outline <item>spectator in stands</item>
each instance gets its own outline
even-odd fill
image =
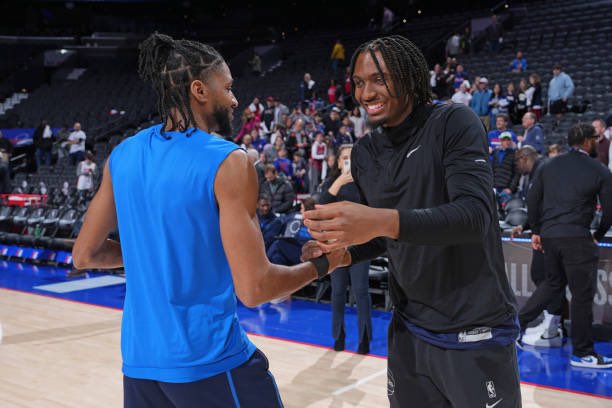
[[[261,76],[262,70],[262,62],[260,57],[255,51],[252,58],[248,61],[248,63],[251,69],[251,72],[253,75],[258,77]]]
[[[538,74],[534,73],[529,76],[529,80],[530,86],[527,90],[527,95],[530,102],[528,110],[532,112],[536,115],[537,120],[541,120],[543,103],[542,98],[542,91],[541,80]]]
[[[365,134],[366,121],[363,116],[359,107],[355,107],[349,115],[349,120],[351,121],[353,128],[353,132],[356,139],[362,138]]]
[[[522,118],[528,110],[527,81],[524,79],[520,79],[519,84],[516,100],[515,110],[517,117]]]
[[[447,76],[443,71],[439,63],[434,66],[434,70],[430,72],[430,82],[433,92],[437,95],[438,99],[442,100],[447,98],[448,96]]]
[[[68,142],[67,142],[70,146],[69,152],[70,164],[75,165],[80,162],[84,160],[85,156],[85,146],[86,136],[85,132],[81,130],[81,124],[77,121],[73,126],[73,132],[71,132],[68,138]]]
[[[461,46],[461,38],[459,34],[460,33],[455,32],[447,41],[445,50],[446,52],[446,56],[449,57],[455,57],[460,54]]]
[[[252,135],[248,134],[243,137],[241,147],[242,148],[245,150],[251,149],[255,149],[253,145]]]
[[[334,149],[337,151],[338,148],[343,145],[352,144],[353,142],[353,137],[351,133],[350,132],[348,127],[344,125],[342,125],[339,130],[339,131],[334,140]]]
[[[526,202],[529,189],[534,180],[535,176],[539,175],[539,170],[543,164],[547,162],[547,158],[540,156],[533,146],[526,146],[519,149],[518,150],[515,155],[516,166],[517,170],[522,177],[519,182],[519,186],[518,193],[520,198],[525,202]]]
[[[469,81],[465,80],[461,85],[454,94],[452,98],[452,102],[457,103],[461,103],[467,106],[470,106],[470,102],[473,96],[467,91],[471,88],[470,87]]]
[[[242,117],[242,124],[240,129],[237,135],[233,140],[237,143],[241,142],[242,138],[246,135],[251,133],[251,131],[255,129],[259,131],[260,124],[260,120],[254,113],[250,108],[246,108],[243,112]]]
[[[486,77],[480,77],[478,84],[478,90],[472,94],[472,98],[470,104],[470,106],[479,117],[481,121],[484,125],[488,132],[490,126],[489,115],[490,105],[489,107],[489,102],[491,98],[491,91],[487,89],[488,85],[488,81]]]
[[[523,57],[523,53],[519,50],[516,55],[516,58],[511,61],[510,66],[510,71],[517,73],[520,73],[526,71],[528,66],[527,64],[527,60]]]
[[[522,146],[532,146],[539,154],[543,154],[544,144],[544,133],[541,125],[537,122],[537,118],[533,112],[528,112],[523,115],[522,121],[522,125],[524,129],[524,133],[519,140],[522,142]]]
[[[275,123],[275,111],[274,98],[271,96],[267,96],[265,103],[266,105],[263,111],[261,116],[262,126],[263,130],[266,135],[273,131],[273,127]]]
[[[571,128],[568,134],[569,153],[555,158],[545,165],[531,187],[528,197],[529,223],[532,227],[532,248],[544,252],[546,275],[545,281],[539,286],[519,312],[520,327],[524,328],[546,308],[556,317],[549,330],[540,337],[549,341],[554,337],[561,337],[561,332],[558,328],[566,284],[571,291],[572,347],[571,365],[584,368],[612,368],[612,358],[598,354],[594,348],[592,327],[593,319],[593,300],[596,287],[599,250],[596,244],[607,232],[612,221],[612,174],[588,156],[597,153],[597,136],[591,124],[580,123]],[[590,230],[595,206],[599,200],[602,210],[602,219],[595,233]]]
[[[339,38],[337,39],[332,49],[331,56],[330,55],[332,72],[333,76],[335,76],[337,72],[338,67],[343,67],[345,60],[345,49]]]
[[[95,184],[95,178],[98,173],[98,169],[96,163],[93,161],[94,157],[93,153],[91,151],[87,151],[85,155],[85,160],[81,161],[77,167],[77,187],[76,185],[78,191],[93,191]]]
[[[507,85],[506,93],[507,109],[509,117],[512,123],[518,123],[521,119],[516,112],[516,108],[517,98],[515,86],[513,82],[509,82]]]
[[[303,79],[300,83],[299,88],[299,93],[300,101],[312,100],[315,94],[315,86],[316,84],[314,80],[312,80],[310,73],[304,73]]]
[[[498,20],[496,15],[492,15],[491,20],[491,24],[487,27],[486,32],[488,42],[490,51],[494,53],[498,53],[501,50],[503,41],[503,28],[501,24]]]
[[[567,111],[567,107],[568,99],[572,97],[574,90],[574,85],[569,75],[562,71],[562,66],[556,63],[553,67],[553,77],[550,82],[548,88],[548,98],[549,112],[556,115],[555,129],[559,123],[563,114]]]
[[[284,104],[277,98],[274,98],[274,123],[277,124],[283,124],[283,115],[288,116],[290,112],[289,108]]]
[[[293,175],[293,169],[291,160],[288,159],[288,152],[286,148],[282,147],[278,152],[278,156],[273,164],[276,169],[278,173],[282,173],[287,179],[291,180]]]
[[[493,172],[495,190],[498,203],[502,209],[517,190],[520,174],[516,169],[515,156],[515,150],[513,146],[512,136],[506,131],[499,135],[500,145],[496,147],[492,154],[491,161]]]
[[[311,197],[307,197],[301,201],[299,214],[289,215],[285,218],[289,218],[285,223],[285,232],[272,243],[267,253],[268,258],[272,263],[289,266],[295,265],[300,263],[301,250],[303,245],[307,242],[312,239],[307,229],[303,224],[302,219],[302,214],[306,211],[315,209],[315,200]],[[300,225],[297,228],[289,223],[293,221]]]
[[[462,36],[461,37],[461,53],[465,55],[465,54],[469,54],[471,51],[471,29],[470,25],[467,25],[464,30],[464,32]]]
[[[299,150],[295,152],[294,151],[292,164],[293,176],[292,180],[295,188],[295,190],[298,194],[309,193],[308,188],[308,182],[307,178],[308,172],[308,166],[306,162],[303,157],[303,153]]]
[[[516,134],[508,128],[509,124],[509,119],[508,115],[503,113],[497,115],[495,119],[495,123],[496,129],[489,132],[488,137],[490,153],[497,148],[501,146],[501,135],[509,135],[513,143],[516,144],[518,141]]]
[[[283,223],[282,218],[275,214],[272,210],[270,198],[265,195],[261,195],[258,200],[257,210],[257,214],[261,230],[265,245],[266,251],[270,248],[276,237],[280,235],[282,231]]]
[[[598,143],[597,152],[597,160],[607,167],[610,165],[609,156],[611,142],[605,137],[605,122],[600,118],[596,118],[592,123],[593,128],[594,128]]]
[[[492,90],[491,97],[489,103],[490,128],[492,128],[498,114],[507,114],[507,101],[501,87],[500,83],[495,83]]]
[[[463,65],[459,64],[458,64],[456,68],[456,69],[453,80],[453,87],[454,89],[458,89],[464,81],[468,80],[469,78],[467,74],[464,70],[464,69]]]
[[[249,136],[251,137],[252,145],[253,148],[260,152],[263,151],[264,146],[267,144],[267,140],[263,137],[261,135],[259,129],[255,128],[250,131]]]
[[[335,104],[339,97],[339,88],[336,84],[336,82],[334,79],[330,79],[330,84],[327,90],[327,95],[328,103],[333,105],[334,104]]]
[[[265,166],[264,175],[266,180],[260,188],[260,194],[264,194],[270,197],[272,209],[275,213],[286,213],[292,209],[295,198],[295,194],[291,185],[288,181],[279,177],[276,167],[272,164],[270,164]]]
[[[66,148],[67,141],[70,134],[68,130],[68,126],[64,124],[58,131],[54,136],[55,144],[55,148],[57,152],[58,161],[64,159],[62,158],[68,157],[68,152]]]
[[[560,155],[561,153],[561,149],[560,145],[556,144],[552,144],[547,147],[546,153],[546,157],[550,159],[551,159]]]
[[[342,124],[340,115],[341,111],[338,107],[333,107],[327,116],[323,117],[323,123],[327,132],[332,132],[334,136],[338,133]]]
[[[264,158],[265,160],[265,154],[261,153],[254,149],[248,149],[247,152],[248,157],[255,167],[258,180],[258,185],[261,186],[265,181],[265,177],[264,173],[265,165]]]
[[[36,149],[35,153],[37,166],[38,168],[43,164],[48,166],[51,165],[52,158],[53,136],[52,131],[47,121],[44,119],[34,132],[33,137],[33,142]]]
[[[323,169],[324,162],[328,152],[328,148],[324,141],[323,132],[316,132],[315,139],[311,149],[310,172],[309,177],[310,185],[309,190],[311,193],[316,191],[317,187],[321,181],[321,177]]]
[[[264,107],[261,103],[258,97],[254,97],[253,102],[249,105],[248,109],[254,114],[257,119],[261,122],[262,118],[262,115],[265,108]]]
[[[5,138],[2,132],[0,130],[0,194],[5,194],[11,192],[10,165],[10,157],[13,151],[13,146],[9,140]]]
[[[346,294],[350,279],[350,284],[357,304],[358,320],[358,337],[359,341],[358,354],[365,354],[369,353],[369,341],[371,337],[371,301],[369,293],[369,262],[363,262],[349,267],[339,268],[331,275],[332,299],[332,335],[334,339],[334,350],[340,351],[345,349],[344,307],[346,302]],[[326,204],[341,201],[349,201],[360,203],[360,194],[350,172],[350,162],[352,145],[344,145],[339,148],[334,172],[330,174],[322,186],[320,204]]]

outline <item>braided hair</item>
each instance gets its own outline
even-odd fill
[[[191,127],[196,128],[196,123],[190,103],[190,86],[193,80],[199,79],[204,80],[209,72],[217,68],[225,61],[217,50],[210,46],[202,43],[183,39],[175,40],[169,36],[155,32],[139,45],[138,73],[143,80],[151,82],[157,96],[158,110],[162,119],[163,126],[161,133],[165,137],[164,131],[167,126],[171,131],[178,130],[182,133]],[[180,116],[180,120],[170,114],[172,110],[176,110]]]
[[[367,42],[358,47],[352,56],[350,66],[351,94],[355,100],[355,85],[353,78],[356,60],[361,53],[369,52],[373,59],[378,71],[382,78],[385,86],[391,97],[403,99],[407,96],[411,98],[413,109],[431,103],[432,99],[427,63],[423,54],[415,44],[399,34],[375,39]],[[383,73],[375,51],[379,51],[390,73],[392,83],[394,86],[395,94],[391,92],[387,78]]]

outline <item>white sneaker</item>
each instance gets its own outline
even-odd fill
[[[597,354],[591,355],[580,357],[573,355],[571,356],[570,363],[571,365],[576,367],[591,368],[612,368],[612,358],[611,358]]]
[[[555,333],[551,333],[547,331],[543,333],[539,333],[525,334],[522,338],[521,343],[537,347],[545,347],[549,348],[554,347],[561,347],[563,342],[563,335],[561,329],[557,329]]]
[[[541,323],[536,326],[527,328],[526,327],[525,334],[531,334],[538,333],[542,334],[546,330],[550,329],[551,323],[555,323],[557,319],[556,316],[549,313],[545,310],[544,313],[544,317]],[[559,323],[560,321],[560,317],[558,317]],[[552,322],[554,318],[555,322]]]

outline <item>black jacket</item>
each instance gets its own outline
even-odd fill
[[[600,163],[587,155],[576,150],[572,149],[569,153],[557,156],[542,166],[539,176],[534,181],[528,193],[529,223],[532,227],[532,232],[546,238],[591,238],[590,227],[595,211],[598,197],[603,213],[599,228],[593,235],[595,239],[600,240],[606,233],[612,222],[612,175],[608,169]]]
[[[493,186],[492,172],[489,164],[487,136],[478,117],[466,106],[456,104],[421,108],[408,117],[404,123],[393,129],[378,128],[355,144],[352,153],[352,174],[365,202],[372,207],[398,209],[400,217],[400,235],[398,240],[380,238],[350,249],[354,263],[375,257],[387,250],[390,262],[390,291],[395,310],[414,324],[434,332],[454,332],[481,326],[494,327],[516,315],[515,299],[506,277]]]
[[[292,209],[295,198],[295,193],[291,184],[286,180],[279,177],[275,182],[271,183],[267,181],[262,184],[260,190],[260,195],[266,195],[270,198],[272,210],[276,213],[285,213]]]
[[[327,180],[323,182],[321,189],[322,189],[321,196],[319,202],[321,204],[325,204],[342,201],[348,201],[357,203],[361,202],[360,192],[354,182],[343,185],[339,190],[337,195],[335,196],[329,193],[329,188],[335,180]]]
[[[499,161],[500,149],[494,150],[492,157],[491,164],[493,169],[494,185],[495,188],[502,189],[508,188],[514,193],[516,191],[520,177],[520,173],[516,170],[515,159],[515,149],[509,148],[503,158],[502,162],[500,164]]]

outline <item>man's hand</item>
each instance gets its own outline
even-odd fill
[[[523,227],[519,225],[513,228],[512,228],[510,236],[512,240],[513,239],[517,237],[523,233]]]
[[[301,262],[306,262],[325,254],[329,262],[328,274],[340,267],[351,265],[351,255],[345,248],[341,248],[328,253],[324,253],[320,243],[316,241],[308,241],[302,248],[302,254],[300,258]]]
[[[544,252],[542,247],[540,235],[533,234],[531,238],[533,250],[541,252]]]
[[[345,201],[326,205],[318,205],[315,210],[304,212],[305,223],[312,237],[318,241],[321,249],[326,253],[342,248],[365,243],[377,237],[399,238],[399,214],[397,210],[372,208],[364,205]]]

